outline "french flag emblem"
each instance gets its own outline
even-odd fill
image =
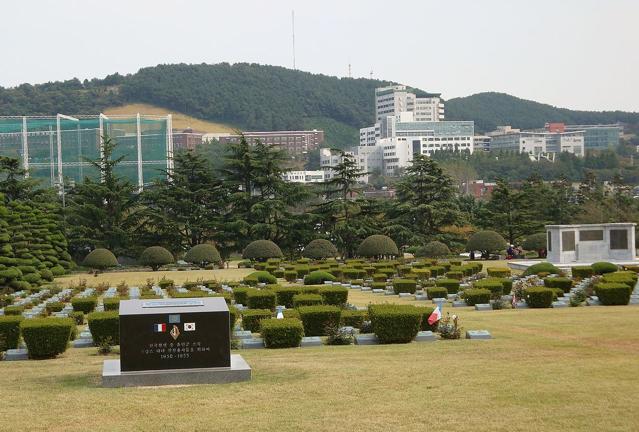
[[[164,324],[154,324],[154,332],[166,332],[166,324],[162,323]]]

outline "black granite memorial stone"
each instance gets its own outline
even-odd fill
[[[180,369],[209,368],[227,368],[231,366],[229,320],[228,306],[223,298],[213,297],[209,298],[149,300],[124,300],[120,302],[120,367],[122,372]]]

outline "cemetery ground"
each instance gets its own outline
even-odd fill
[[[103,357],[94,348],[70,349],[54,360],[0,362],[0,387],[4,396],[0,419],[0,430],[233,430],[353,430],[540,431],[638,431],[639,421],[635,406],[639,393],[639,308],[623,306],[550,309],[500,310],[480,313],[469,308],[447,308],[443,311],[458,314],[463,329],[487,329],[494,335],[492,340],[459,340],[371,346],[326,346],[311,348],[240,350],[253,369],[253,381],[233,384],[180,387],[104,389],[100,385]],[[419,304],[423,302],[381,296],[350,290],[349,302],[362,306],[372,301]],[[160,271],[147,274],[106,273],[114,284],[124,280],[131,284],[158,277]],[[195,272],[169,272],[172,279],[196,280]],[[225,272],[242,272],[237,278],[245,276],[244,269],[230,269]]]

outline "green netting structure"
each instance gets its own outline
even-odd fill
[[[172,169],[172,155],[171,116],[149,116],[145,115],[125,116],[106,116],[102,114],[93,116],[68,116],[60,114],[49,117],[0,117],[0,155],[19,159],[32,177],[43,180],[43,185],[53,186],[70,185],[76,182],[81,182],[87,177],[98,179],[99,171],[88,162],[100,158],[102,136],[109,135],[117,144],[113,157],[124,157],[116,171],[141,187],[159,177],[163,177],[165,170]]]

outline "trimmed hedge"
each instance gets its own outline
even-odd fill
[[[602,277],[602,282],[623,283],[627,285],[633,290],[635,286],[637,281],[637,274],[631,271],[619,271],[617,272],[604,274]]]
[[[244,250],[242,258],[247,259],[261,261],[265,261],[271,258],[282,258],[283,254],[278,245],[269,240],[257,240],[248,244]]]
[[[444,275],[447,270],[446,269],[444,266],[432,266],[429,268],[432,277],[435,277]]]
[[[293,282],[297,280],[298,276],[298,272],[295,270],[285,270],[283,274],[284,279],[289,282]]]
[[[448,289],[444,287],[441,287],[436,286],[432,287],[428,287],[426,290],[428,298],[432,300],[432,299],[437,298],[447,298],[448,293]]]
[[[367,311],[359,310],[343,310],[341,313],[341,324],[345,326],[351,326],[355,328],[361,328],[364,322],[368,317]]]
[[[420,330],[421,322],[423,313],[416,307],[409,305],[378,304],[369,306],[369,314],[371,321],[373,331],[381,343],[408,343],[412,341]]]
[[[383,235],[371,235],[362,241],[357,250],[357,255],[361,257],[371,257],[369,258],[388,256],[395,256],[399,255],[399,251],[395,242],[390,237]]]
[[[247,305],[249,309],[265,309],[274,310],[276,305],[276,293],[271,290],[266,289],[250,291],[247,294]]]
[[[338,256],[338,251],[336,247],[329,241],[324,239],[315,239],[307,244],[302,252],[302,256],[308,258],[318,260],[322,259],[331,258]]]
[[[89,253],[83,260],[82,265],[86,267],[102,270],[111,267],[119,266],[117,259],[113,253],[107,249],[97,248]]]
[[[83,325],[84,323],[84,313],[80,311],[71,311],[69,314],[69,318],[73,319],[77,326],[78,325]]]
[[[523,274],[524,276],[537,275],[541,273],[556,274],[560,274],[561,272],[559,268],[550,263],[546,262],[542,262],[533,265],[529,267],[525,270]]]
[[[119,311],[119,307],[121,298],[117,297],[114,297],[110,298],[105,298],[103,299],[104,311]]]
[[[267,271],[257,271],[250,274],[244,278],[244,282],[249,285],[257,285],[258,283],[273,284],[277,284],[277,278],[273,275]]]
[[[463,291],[463,296],[465,301],[467,305],[472,306],[479,304],[486,304],[490,302],[491,296],[492,294],[490,290],[482,288],[470,288]]]
[[[418,307],[422,315],[422,319],[420,329],[423,331],[436,331],[438,326],[438,321],[432,325],[428,324],[428,319],[433,312],[435,308],[433,307]]]
[[[0,352],[10,349],[15,349],[18,347],[20,336],[20,326],[23,319],[21,316],[0,316]]]
[[[322,284],[326,281],[334,281],[338,279],[330,273],[325,271],[321,271],[317,270],[318,271],[313,271],[308,274],[304,277],[304,285],[313,285]]]
[[[35,318],[21,321],[21,329],[22,335],[28,350],[29,357],[35,359],[48,358],[52,358],[66,351],[71,334],[75,324],[72,319],[66,318]]]
[[[480,289],[486,289],[490,291],[492,298],[497,298],[503,295],[504,291],[504,286],[500,279],[495,279],[491,278],[489,281],[489,279],[479,280],[473,283],[473,288]]]
[[[618,267],[614,264],[609,262],[596,262],[591,265],[591,266],[595,274],[600,275],[608,273],[612,273],[618,271]]]
[[[338,286],[325,286],[319,288],[319,294],[321,295],[324,304],[329,305],[340,306],[340,307],[345,305],[348,299],[348,289],[344,287]]]
[[[272,318],[260,320],[260,332],[265,344],[266,348],[282,348],[299,347],[304,333],[303,323],[298,319],[292,318],[276,319]]]
[[[341,311],[339,307],[327,305],[318,305],[314,306],[304,306],[297,308],[304,328],[304,334],[307,336],[323,336],[327,335],[326,330],[327,326],[338,327],[340,322]]]
[[[247,287],[239,286],[241,287],[237,287],[233,288],[233,294],[235,301],[237,304],[241,304],[245,306],[247,305],[247,298],[248,292],[255,290],[255,288]]]
[[[460,280],[462,279],[464,275],[462,271],[449,271],[445,273],[445,277],[448,279]]]
[[[592,267],[590,266],[575,266],[571,268],[572,272],[572,277],[582,279],[590,277],[594,275],[594,271]]]
[[[436,280],[436,285],[447,289],[449,294],[454,294],[458,292],[460,287],[460,281],[455,279],[440,279]]]
[[[270,319],[272,316],[272,312],[267,309],[246,309],[241,312],[242,320],[242,325],[244,330],[248,330],[252,332],[259,332],[260,328],[260,324],[261,320],[266,319]]]
[[[595,292],[600,302],[604,305],[627,305],[629,302],[632,289],[627,284],[614,282],[607,282],[605,283],[600,283],[595,286]]]
[[[119,345],[119,315],[117,311],[107,311],[103,312],[94,312],[89,314],[87,318],[89,329],[93,339],[94,345],[98,346],[103,343],[107,343],[110,345]]]
[[[273,289],[276,295],[276,301],[277,305],[282,305],[288,308],[294,307],[293,302],[293,297],[298,294],[302,293],[304,287],[294,286],[288,287],[278,287]]]
[[[64,303],[62,302],[50,302],[45,305],[45,309],[47,313],[47,314],[51,314],[55,312],[60,312],[64,307]]]
[[[12,305],[10,306],[6,306],[4,309],[4,314],[7,316],[21,316],[25,309],[24,306],[18,305]]]
[[[235,324],[240,314],[239,315],[239,310],[235,307],[230,305],[229,310],[229,329],[231,333],[234,330]]]
[[[551,288],[558,288],[562,289],[564,293],[568,293],[572,287],[572,281],[570,278],[562,277],[549,277],[544,279],[544,286]]]
[[[524,296],[527,303],[529,307],[534,308],[547,308],[551,307],[553,301],[554,293],[553,289],[544,287],[532,287],[525,290]]]
[[[426,268],[414,268],[413,267],[412,272],[415,276],[417,280],[426,280],[430,278],[431,274],[431,270],[430,270]]]
[[[97,297],[78,297],[71,299],[71,303],[74,311],[79,311],[85,314],[92,312],[95,308],[97,304]]]
[[[501,278],[508,277],[511,275],[511,270],[507,268],[489,267],[488,269],[487,267],[487,272],[488,276],[493,277]]]
[[[323,301],[322,295],[309,293],[310,294],[297,294],[293,296],[293,304],[295,308],[302,307],[302,306],[321,305]]]
[[[396,279],[392,281],[395,294],[404,293],[409,293],[414,294],[416,291],[416,287],[417,283],[416,280],[410,279]]]

